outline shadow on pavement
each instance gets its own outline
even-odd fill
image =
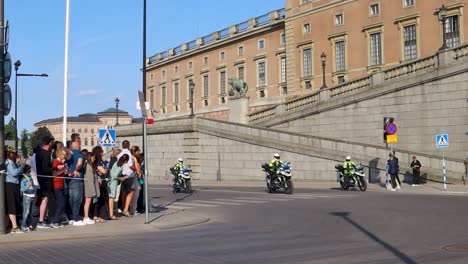
[[[155,206],[151,206],[152,210],[151,209],[151,213],[157,213],[162,212],[168,209],[170,209],[166,207],[169,206],[175,203],[180,202],[186,199],[191,196],[195,193],[199,191],[196,190],[192,190],[192,192],[179,198],[175,199],[175,200],[162,205]],[[151,223],[167,215],[170,215],[178,212],[171,212],[173,213],[163,214],[158,216],[153,219],[152,219],[147,223]]]
[[[351,213],[349,212],[333,212],[329,214],[339,217],[341,217],[346,221],[362,232],[370,238],[385,248],[405,263],[416,264],[417,262],[413,260],[408,256],[393,246],[386,242],[381,239],[354,221],[349,217]]]

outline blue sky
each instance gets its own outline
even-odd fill
[[[115,96],[120,98],[120,108],[135,116],[139,116],[135,106],[138,89],[142,89],[142,76],[139,70],[142,63],[142,12],[143,0],[71,0],[70,27],[68,111],[69,116],[84,113],[94,113],[114,106]],[[60,117],[63,113],[63,80],[65,13],[65,0],[32,1],[28,0],[5,0],[5,18],[10,22],[10,42],[9,49],[13,62],[20,59],[22,63],[18,73],[49,73],[49,78],[33,77],[18,77],[18,126],[20,131],[25,128],[32,132],[34,123],[49,118]],[[189,0],[170,1],[156,0],[147,0],[147,55],[152,55],[196,38],[245,20],[284,7],[284,0],[205,0],[201,1]],[[13,109],[5,120],[7,123],[14,114]],[[9,83],[14,91],[14,74]]]

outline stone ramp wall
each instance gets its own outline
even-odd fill
[[[259,165],[270,160],[273,153],[277,152],[281,154],[283,160],[291,162],[294,169],[294,178],[300,180],[336,180],[334,165],[342,161],[346,155],[351,155],[355,161],[360,162],[365,166],[372,182],[381,182],[385,180],[385,166],[388,155],[388,150],[382,147],[325,138],[315,137],[240,124],[197,118],[195,119],[184,119],[159,122],[148,127],[149,142],[148,161],[150,173],[153,177],[163,177],[168,176],[168,169],[175,163],[177,158],[182,157],[186,159],[188,164],[192,165],[194,178],[206,180],[262,180],[264,176]],[[431,156],[420,154],[419,159],[423,165],[422,174],[426,174],[430,178],[437,178],[441,174],[441,158],[437,156]],[[122,126],[118,128],[119,140],[128,139],[132,142],[141,142],[141,126]],[[452,182],[459,181],[465,172],[463,161],[454,159],[447,159],[448,176]],[[402,152],[398,154],[402,174],[408,174],[412,153]]]

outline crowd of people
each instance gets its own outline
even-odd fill
[[[130,142],[126,140],[122,142],[122,149],[114,148],[109,158],[104,160],[104,149],[100,146],[96,146],[90,151],[81,148],[80,134],[74,133],[66,144],[46,135],[42,140],[42,144],[34,149],[33,154],[28,161],[21,159],[14,150],[6,150],[6,183],[5,187],[6,199],[6,208],[11,229],[10,233],[24,233],[40,228],[61,228],[65,225],[82,226],[98,223],[103,223],[109,220],[118,220],[120,216],[131,217],[144,211],[143,186],[144,182],[143,177],[144,163],[143,154],[138,146],[130,146]]]

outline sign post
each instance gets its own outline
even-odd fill
[[[386,126],[386,135],[387,133],[386,140],[387,144],[390,144],[390,152],[393,153],[393,144],[398,142],[397,127],[395,123],[388,123]],[[388,166],[387,164],[386,181],[386,185],[387,189],[389,188],[388,173]]]
[[[444,191],[448,190],[447,189],[447,185],[446,168],[445,157],[445,153],[444,149],[449,147],[449,138],[448,134],[437,134],[436,137],[436,147],[440,149],[441,147],[442,149],[443,156],[442,167],[443,171],[444,187]]]
[[[145,161],[144,166],[144,188],[145,210],[145,224],[149,224],[149,208],[151,205],[149,204],[148,187],[149,182],[148,181],[148,176],[149,152],[149,148],[147,142],[147,117],[145,99],[143,92],[139,91],[138,90],[140,106],[143,119],[143,144],[145,147],[144,152],[144,157]]]

